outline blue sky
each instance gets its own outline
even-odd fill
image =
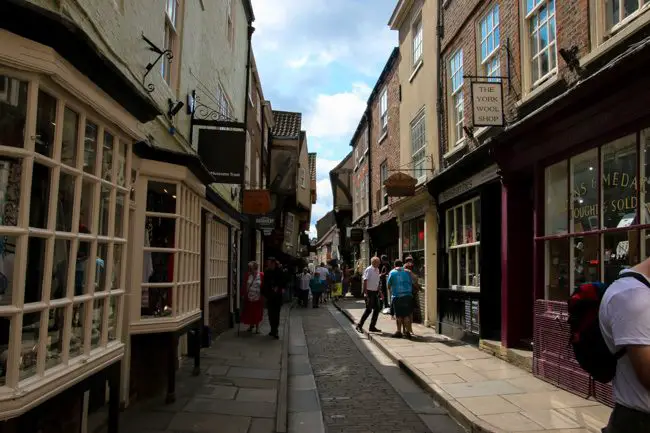
[[[270,100],[274,109],[303,112],[303,129],[307,132],[309,151],[317,153],[317,204],[313,206],[311,235],[315,237],[315,222],[332,208],[332,194],[328,173],[351,150],[349,142],[365,108],[366,101],[392,49],[397,43],[397,33],[388,29],[387,22],[397,0],[252,0],[255,16],[253,46],[265,98]]]

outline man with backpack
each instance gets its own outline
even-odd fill
[[[650,431],[650,280],[650,259],[647,259],[634,267],[621,271],[618,279],[608,286],[598,282],[580,284],[571,296],[568,302],[569,322],[571,334],[570,342],[576,359],[580,365],[590,376],[590,393],[595,391],[593,381],[604,383],[612,382],[615,405],[607,427],[603,429],[603,433],[633,433]]]
[[[612,383],[615,405],[607,427],[602,431],[606,433],[650,432],[650,280],[650,257],[632,268],[621,272],[618,279],[606,289],[599,306],[599,321],[603,339],[614,359],[615,369]]]

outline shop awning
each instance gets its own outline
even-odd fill
[[[145,123],[152,120],[161,114],[160,110],[143,90],[138,88],[135,84],[102,53],[100,49],[91,39],[76,23],[53,11],[48,10],[25,0],[4,0],[0,9],[0,28],[50,47],[69,62],[141,122]]]

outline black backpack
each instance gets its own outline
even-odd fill
[[[575,357],[582,369],[589,373],[592,379],[601,383],[609,383],[615,377],[617,361],[625,354],[625,348],[615,353],[611,353],[605,342],[600,328],[599,317],[599,310],[602,299],[608,286],[599,282],[579,284],[568,301],[568,305],[570,333],[570,341]],[[644,285],[649,288],[647,278],[637,273],[629,272],[619,278],[634,278]]]

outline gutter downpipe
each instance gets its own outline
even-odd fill
[[[438,125],[439,151],[439,168],[442,168],[443,164],[444,146],[445,141],[444,136],[444,101],[443,96],[444,94],[443,77],[441,65],[441,52],[442,40],[444,36],[444,24],[443,15],[444,13],[443,0],[437,0],[438,6],[437,40],[436,43],[436,63],[438,87],[437,103]]]
[[[243,212],[243,197],[245,184],[245,180],[242,176],[242,181],[240,185],[240,190],[239,201],[241,216],[241,226],[240,228],[241,238],[239,249],[239,267],[238,278],[242,279],[247,267],[248,259],[250,256],[250,238],[251,234],[250,225]],[[248,23],[246,74],[244,100],[244,117],[243,122],[245,126],[247,135],[249,134],[248,129],[249,104],[248,95],[251,84],[250,80],[252,63],[251,61],[252,45],[252,36],[255,30],[252,25],[253,19],[251,18]],[[241,300],[239,294],[239,280],[233,283],[234,288],[233,295],[235,298],[234,319],[230,321],[233,325],[239,323],[240,319]]]

